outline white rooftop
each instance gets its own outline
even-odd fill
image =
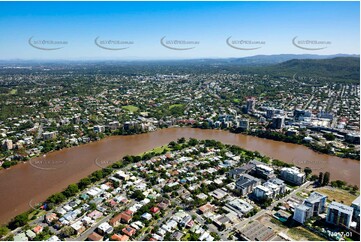
[[[349,206],[336,202],[333,201],[329,206],[329,209],[334,209],[339,210],[337,211],[350,215],[354,214],[353,213],[353,208]]]

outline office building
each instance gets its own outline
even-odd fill
[[[282,129],[284,126],[284,117],[279,115],[275,117],[272,120],[272,128],[275,129]]]
[[[275,109],[273,108],[267,108],[266,111],[266,116],[264,116],[268,119],[272,119],[274,117],[275,113]]]
[[[255,111],[255,109],[256,99],[254,97],[250,97],[252,98],[247,99],[246,110],[247,114],[248,113]]]
[[[308,118],[311,118],[311,114],[312,115],[310,111],[306,110],[303,110],[298,109],[294,110],[294,120],[297,121],[303,121]]]
[[[243,130],[248,130],[249,128],[249,120],[247,119],[241,119],[240,121],[239,119],[238,126],[239,128]]]

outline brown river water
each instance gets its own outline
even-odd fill
[[[330,171],[332,180],[340,179],[359,186],[360,180],[360,165],[358,160],[345,159],[317,153],[304,146],[274,141],[217,130],[205,130],[189,128],[168,128],[149,133],[129,136],[112,136],[96,142],[49,153],[44,157],[34,158],[26,163],[20,164],[5,170],[0,170],[0,224],[6,223],[14,216],[30,209],[31,204],[35,204],[44,200],[52,194],[61,191],[70,184],[80,180],[106,164],[116,161],[127,155],[136,155],[168,143],[181,137],[203,139],[214,139],[227,144],[233,144],[249,150],[258,151],[264,155],[297,165],[303,168],[308,166],[317,174],[321,171]]]

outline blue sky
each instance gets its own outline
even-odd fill
[[[354,54],[360,54],[359,2],[0,2],[0,59],[151,59],[241,57],[262,54],[335,54],[339,53]],[[31,36],[37,40],[67,41],[62,49],[49,51],[40,50],[32,47],[27,43]],[[292,39],[296,36],[303,40],[331,41],[325,49],[314,51],[297,48],[292,43]],[[191,50],[179,51],[166,48],[160,44],[160,40],[165,35],[167,40],[182,40],[199,41]],[[98,37],[103,40],[133,41],[128,49],[115,51],[102,49],[94,44],[94,39]],[[226,44],[226,39],[231,36],[235,40],[242,40],[263,41],[261,48],[254,50],[240,50],[232,48]]]

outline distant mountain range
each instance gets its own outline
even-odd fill
[[[261,69],[263,73],[266,73],[276,75],[288,75],[296,73],[299,75],[313,77],[323,77],[336,79],[341,80],[360,80],[360,57],[337,57],[329,59],[294,59],[283,62],[277,64],[265,66],[257,69]]]
[[[260,66],[276,64],[284,62],[291,60],[304,59],[330,59],[340,57],[352,57],[359,58],[359,55],[338,54],[332,55],[327,55],[305,54],[281,54],[277,55],[258,55],[246,57],[236,58],[231,58],[201,59],[179,60],[175,60],[172,62],[183,62],[203,64],[220,65],[230,65],[228,64],[237,65],[256,66]],[[165,61],[159,61],[162,62],[167,62]]]
[[[239,58],[211,59],[196,59],[174,60],[134,61],[109,60],[97,61],[64,61],[60,60],[44,61],[35,60],[31,61],[18,60],[8,61],[0,61],[0,67],[9,65],[16,66],[32,66],[36,70],[42,69],[46,66],[60,66],[59,71],[67,69],[86,71],[89,73],[95,72],[132,74],[142,73],[193,73],[225,73],[229,72],[247,74],[254,74],[291,77],[297,73],[298,76],[318,77],[327,78],[336,81],[358,83],[360,78],[360,55],[354,55],[341,54],[333,55],[318,55],[304,54],[300,55],[288,54],[282,54],[280,55],[261,55]],[[3,69],[2,73],[10,71]],[[30,73],[30,70],[25,71]]]
[[[259,55],[248,57],[232,59],[230,59],[231,64],[232,63],[247,64],[275,64],[285,62],[290,60],[307,59],[330,59],[338,57],[359,57],[359,55],[335,54],[337,55],[325,55],[305,54],[282,54],[278,55]]]
[[[361,57],[358,55],[343,54],[327,55],[305,54],[280,54],[276,55],[258,55],[246,57],[234,58],[209,58],[187,59],[180,59],[158,60],[95,60],[29,60],[16,59],[10,60],[0,60],[0,64],[9,63],[28,63],[26,64],[35,63],[64,63],[68,64],[75,63],[109,63],[116,64],[114,63],[131,64],[139,64],[143,63],[152,64],[150,63],[165,64],[193,63],[204,64],[211,64],[215,65],[220,64],[226,64],[249,65],[265,65],[276,64],[280,63],[294,59],[329,59],[339,57]]]
[[[335,80],[343,82],[359,82],[360,76],[360,56],[356,55],[347,55],[343,54],[333,55],[286,55],[261,55],[249,57],[213,60],[198,60],[190,61],[190,64],[196,66],[201,64],[203,67],[208,65],[221,70],[235,71],[236,69],[240,73],[248,74],[257,73],[261,75],[282,76],[291,77],[295,74],[301,76],[329,78],[331,80]]]

